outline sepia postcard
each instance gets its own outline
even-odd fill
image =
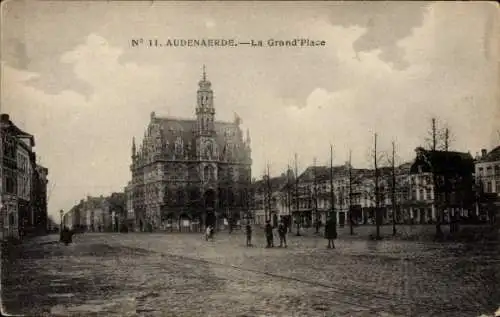
[[[1,2],[0,203],[1,273],[1,311],[3,316],[157,316],[300,317],[331,316],[500,317],[500,15],[497,2],[313,1],[56,1],[9,0]]]

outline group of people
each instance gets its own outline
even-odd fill
[[[270,248],[274,247],[274,233],[273,229],[274,229],[269,220],[266,221],[265,232],[267,243],[266,248]],[[280,241],[280,247],[287,247],[286,235],[287,231],[287,227],[282,219],[278,226],[278,233]],[[252,226],[248,222],[245,228],[246,238],[246,246],[251,248],[252,244]]]
[[[325,237],[328,241],[328,245],[327,248],[335,248],[334,240],[337,238],[336,223],[332,217],[327,222],[325,226]],[[279,247],[283,247],[287,248],[287,241],[286,237],[287,235],[288,227],[282,219],[277,226],[277,230],[280,242]],[[266,248],[270,248],[274,247],[274,228],[269,220],[267,219],[265,229],[266,243]],[[246,229],[246,246],[252,246],[252,226],[247,222]]]
[[[325,237],[328,241],[328,245],[327,248],[335,248],[334,240],[337,238],[336,223],[332,217],[327,222],[325,226]],[[277,227],[277,231],[279,238],[280,243],[278,247],[283,247],[287,248],[287,241],[286,237],[288,228],[283,219],[279,223]],[[265,226],[266,248],[274,248],[274,228],[268,219]],[[253,230],[251,224],[247,223],[245,227],[246,239],[246,246],[249,247],[253,246],[252,243],[252,238]],[[214,228],[212,224],[206,227],[205,236],[206,240],[213,240],[214,234]]]

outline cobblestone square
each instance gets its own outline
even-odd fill
[[[217,234],[214,241],[205,241],[201,234],[82,234],[76,236],[73,244],[65,246],[57,242],[57,235],[28,241],[16,249],[9,259],[4,255],[2,295],[6,312],[35,316],[478,316],[482,313],[493,313],[500,305],[500,266],[498,245],[455,245],[393,241],[373,242],[358,240],[338,240],[334,250],[326,249],[325,240],[320,237],[300,237],[290,236],[288,248],[264,248],[264,236],[256,235],[254,247],[246,248],[243,234],[236,232],[231,235],[224,233]]]

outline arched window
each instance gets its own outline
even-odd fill
[[[167,205],[172,205],[174,200],[173,193],[171,189],[167,188],[164,193],[164,200]]]
[[[213,170],[210,166],[206,166],[204,169],[204,180],[206,181],[210,181],[213,177]]]
[[[185,195],[183,189],[178,189],[177,192],[177,205],[181,206],[184,205],[185,201]]]
[[[182,155],[183,151],[183,141],[181,137],[177,137],[177,138],[175,142],[175,151],[176,155]]]
[[[211,142],[210,142],[207,147],[209,155],[209,157],[211,157],[213,153],[213,146]]]

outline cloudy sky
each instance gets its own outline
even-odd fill
[[[335,164],[346,162],[350,148],[354,165],[368,168],[374,131],[378,133],[380,151],[390,151],[391,140],[396,142],[398,162],[411,160],[416,146],[425,144],[431,117],[437,117],[440,127],[448,126],[452,133],[452,148],[474,154],[482,148],[490,148],[500,143],[499,126],[498,12],[494,3],[426,3],[422,2],[358,3],[351,2],[337,3],[248,3],[103,2],[10,1],[2,4],[2,78],[1,111],[10,114],[14,122],[36,136],[36,150],[42,164],[49,168],[51,187],[49,210],[54,216],[60,208],[66,210],[86,195],[105,195],[122,189],[130,179],[129,168],[132,136],[141,140],[151,111],[163,116],[194,117],[197,84],[204,63],[214,88],[217,120],[233,120],[235,111],[243,120],[243,128],[250,128],[254,163],[253,176],[260,177],[268,161],[273,174],[278,174],[290,163],[297,151],[301,170],[318,158],[318,164],[329,162],[329,143],[334,143]],[[223,38],[243,41],[254,40],[307,38],[327,41],[325,47],[309,48],[132,48],[130,39],[141,38]]]

